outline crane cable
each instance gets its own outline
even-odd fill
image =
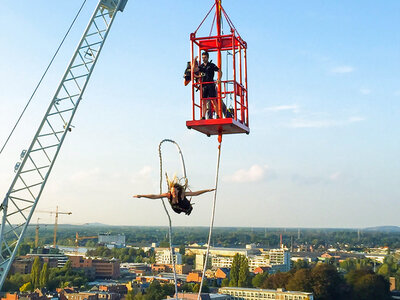
[[[176,300],[178,300],[178,294],[177,279],[175,263],[174,251],[172,243],[172,223],[170,215],[167,209],[167,207],[163,198],[162,197],[162,202],[163,206],[168,218],[169,224],[169,232],[168,230],[169,238],[170,250],[174,276],[175,290]],[[168,142],[174,144],[177,148],[178,152],[180,156],[182,167],[182,172],[185,179],[185,181],[187,177],[186,174],[186,169],[183,155],[181,150],[179,146],[174,140],[169,139],[165,139],[160,142],[159,147],[160,172],[160,194],[162,194],[163,163],[162,158],[162,154],[161,147],[164,142]]]
[[[20,121],[31,102],[42,82],[53,62],[63,44],[74,24],[81,12],[87,0],[84,0],[67,31],[52,58],[41,78],[35,88],[33,92],[23,110],[10,133],[3,145],[0,151],[0,155],[2,153],[9,141]]]
[[[207,266],[208,259],[210,248],[212,233],[214,225],[215,215],[216,205],[217,195],[219,176],[220,163],[221,151],[222,138],[222,134],[218,134],[218,143],[219,141],[218,150],[218,155],[216,168],[215,187],[214,196],[213,200],[212,211],[209,230],[208,240],[207,245],[207,249],[205,258],[201,281],[198,295],[197,300],[200,300],[203,283]]]

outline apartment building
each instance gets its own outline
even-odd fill
[[[115,279],[119,278],[120,274],[120,264],[118,260],[113,259],[109,260],[105,259],[99,259],[85,258],[81,256],[70,256],[69,258],[71,262],[71,267],[77,269],[83,270],[88,274],[94,275],[93,277],[99,278],[103,278],[108,279],[108,278]]]
[[[171,252],[170,249],[157,249],[156,252],[155,259],[157,264],[172,264],[171,256]],[[174,256],[175,264],[180,265],[182,264],[182,255],[179,253],[175,252]]]
[[[98,237],[98,244],[103,245],[109,246],[110,248],[114,247],[118,248],[122,248],[126,246],[126,240],[125,235],[121,234],[115,234],[105,233],[103,234],[99,234]]]
[[[281,300],[314,300],[313,293],[293,291],[287,291],[284,289],[271,290],[267,289],[242,288],[236,287],[223,287],[218,290],[219,294],[229,295],[230,296],[229,300],[256,300],[260,299],[264,300],[268,299]]]
[[[290,270],[290,252],[286,249],[272,249],[263,252],[263,255],[253,255],[247,254],[246,256],[248,260],[249,268],[251,272],[260,267],[270,266],[271,272],[282,271],[280,272],[285,272]],[[234,254],[250,253],[246,251],[250,249],[241,249],[241,252],[230,252],[230,255],[218,255],[215,253],[220,253],[223,251],[214,252],[210,254],[208,265],[207,267],[222,268],[230,268],[233,262]],[[202,270],[204,266],[205,256],[204,254],[196,254],[195,270]],[[226,254],[229,252],[222,252]]]

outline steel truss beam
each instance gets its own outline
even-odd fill
[[[0,230],[0,289],[1,289],[24,235],[44,188],[64,140],[71,127],[71,123],[80,102],[117,12],[123,10],[128,0],[100,0],[89,22],[51,102],[28,149],[21,153],[21,161],[16,164],[15,169],[16,174],[6,195],[0,207],[2,218]]]

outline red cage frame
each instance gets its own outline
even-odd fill
[[[192,90],[192,120],[186,122],[188,129],[192,128],[209,136],[214,135],[240,133],[250,133],[249,124],[247,82],[247,43],[240,36],[227,15],[221,5],[220,0],[216,0],[216,2],[195,32],[190,35],[191,45],[191,61],[194,62],[195,55],[201,58],[202,51],[217,52],[217,66],[221,71],[222,63],[222,55],[224,52],[232,56],[232,77],[222,81],[218,73],[218,80],[216,84],[217,90],[217,97],[211,98],[203,98],[202,91],[203,84],[210,84],[210,82],[204,82],[193,80],[191,84]],[[196,37],[197,32],[214,7],[216,7],[216,15],[215,15],[217,34],[206,37]],[[233,100],[234,105],[232,105],[229,117],[223,114],[223,101],[229,98]],[[209,119],[202,119],[205,115],[205,109],[207,101],[214,109],[214,114],[215,118]],[[230,27],[230,34],[221,34],[221,19],[223,13],[227,23]],[[191,78],[194,78],[194,72],[192,67]]]

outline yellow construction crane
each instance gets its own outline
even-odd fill
[[[79,245],[79,241],[81,240],[88,239],[96,239],[99,237],[97,236],[82,236],[80,237],[78,233],[79,232],[76,232],[75,245],[77,249]]]
[[[41,213],[46,213],[55,214],[55,219],[54,232],[53,247],[56,248],[57,234],[58,222],[58,218],[59,214],[66,215],[70,215],[73,213],[71,212],[59,212],[58,209],[58,205],[56,208],[56,211],[35,211]]]

